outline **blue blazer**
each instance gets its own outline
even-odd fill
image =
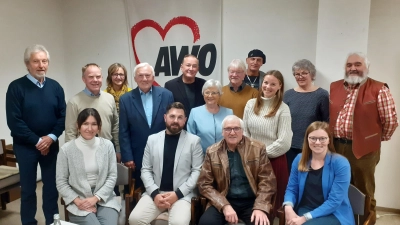
[[[325,200],[323,204],[310,212],[312,218],[316,218],[332,214],[336,216],[341,223],[345,225],[354,225],[355,223],[353,213],[348,196],[348,191],[351,177],[350,164],[346,158],[338,154],[332,153],[328,151],[326,155],[325,160],[322,177],[322,185],[324,200]],[[284,198],[284,205],[288,204],[293,205],[296,211],[303,195],[305,184],[308,172],[302,172],[298,170],[298,165],[302,154],[299,154],[295,159],[292,165],[291,171],[288,184]]]
[[[119,105],[120,109],[119,122],[119,137],[122,162],[134,161],[136,166],[135,173],[140,171],[142,164],[142,160],[146,143],[149,135],[157,133],[166,128],[164,118],[164,114],[166,113],[166,109],[169,104],[173,103],[173,96],[171,92],[164,88],[153,85],[152,89],[153,107],[151,128],[149,126],[146,117],[138,87],[129,92],[126,93],[120,97]]]

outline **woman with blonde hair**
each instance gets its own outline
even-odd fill
[[[113,63],[108,69],[107,83],[107,87],[104,91],[113,95],[116,105],[118,113],[119,113],[119,98],[124,94],[132,90],[132,89],[127,86],[128,85],[127,76],[127,71],[124,65],[123,65],[119,63]]]
[[[320,224],[337,225],[343,224],[350,225],[355,224],[354,218],[348,195],[351,175],[349,161],[344,157],[335,153],[332,135],[329,129],[329,123],[317,121],[309,125],[306,131],[303,144],[302,153],[297,156],[293,162],[288,185],[286,191],[283,205],[285,213],[286,224],[295,225],[301,224],[314,225]]]
[[[283,202],[284,193],[288,180],[289,172],[288,174],[287,162],[285,153],[289,150],[291,143],[292,136],[290,111],[288,107],[283,101],[284,80],[282,74],[277,70],[273,70],[266,72],[257,97],[248,101],[244,110],[245,136],[255,139],[262,142],[266,145],[267,155],[270,161],[277,180],[276,205],[275,203],[274,213],[278,210]]]

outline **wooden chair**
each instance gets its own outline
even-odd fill
[[[196,203],[195,204],[198,208],[198,209],[194,211],[195,221],[197,222],[194,224],[190,224],[193,225],[198,224],[199,221],[201,216],[205,211],[207,206],[208,201],[205,197],[201,196],[200,196],[195,199]],[[271,202],[272,207],[271,210],[273,210],[276,202],[276,195],[275,193],[272,197]],[[269,220],[271,225],[274,223],[274,217],[269,214],[268,217]],[[238,225],[244,224],[244,222],[240,220],[239,219]],[[194,199],[192,199],[192,206],[193,208],[193,203]]]
[[[355,218],[355,220],[356,224],[361,225],[359,224],[367,225],[371,219],[370,210],[370,204],[371,200],[369,196],[367,196],[354,186],[355,185],[350,184],[349,190],[348,194],[350,202]],[[279,225],[285,225],[285,214],[283,208],[280,208],[278,211]],[[365,219],[366,220],[362,221],[364,217]]]
[[[0,170],[0,194],[1,204],[2,210],[6,210],[6,204],[10,202],[10,190],[20,187],[20,178],[19,169],[15,166],[16,160],[13,150],[13,144],[6,145],[4,139],[1,139],[1,146],[3,153],[1,157]]]
[[[134,185],[135,181],[132,177],[132,168],[127,167],[122,164],[118,163],[117,166],[117,174],[118,174],[117,178],[116,185],[128,185],[130,192],[134,193]],[[133,208],[132,203],[132,202],[127,200],[125,196],[125,201],[121,211],[120,213],[123,213],[125,217],[124,219],[124,223],[125,225],[129,225],[128,218],[129,220],[129,215]],[[69,221],[69,216],[67,208],[63,199],[61,197],[61,204],[64,205],[65,221]],[[115,197],[118,198],[122,198],[119,196]],[[123,202],[121,199],[121,203]],[[128,196],[129,194],[125,195]],[[120,217],[122,216],[121,214]]]

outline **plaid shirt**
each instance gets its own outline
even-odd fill
[[[334,131],[334,138],[343,138],[347,139],[352,140],[353,122],[354,110],[360,85],[358,84],[354,85],[350,85],[345,82],[344,84],[348,94],[344,105],[338,116],[335,126]],[[391,137],[395,130],[398,125],[398,123],[394,100],[389,90],[386,86],[383,86],[379,92],[378,96],[377,105],[381,123],[382,121],[383,127],[382,136],[381,140],[384,141],[390,140]]]

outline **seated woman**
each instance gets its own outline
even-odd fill
[[[202,92],[206,104],[192,109],[187,123],[187,131],[200,137],[203,151],[205,153],[207,148],[213,144],[218,142],[223,139],[222,132],[222,122],[226,116],[234,114],[233,113],[232,109],[226,108],[218,105],[219,100],[222,93],[222,85],[218,80],[210,79],[203,84]]]
[[[298,224],[313,225],[321,224],[328,225],[341,225],[339,224],[351,225],[355,224],[354,218],[348,195],[351,175],[349,162],[346,158],[338,154],[334,153],[334,149],[332,136],[329,130],[329,124],[317,121],[308,126],[305,136],[302,151],[294,160],[292,166],[290,176],[283,203],[285,214],[286,223],[290,225],[300,225]]]
[[[117,177],[117,172],[116,157],[113,145],[110,141],[96,136],[101,128],[101,119],[97,110],[93,108],[87,108],[78,114],[77,124],[79,135],[77,138],[66,143],[62,146],[58,154],[56,170],[56,186],[67,207],[69,214],[70,221],[77,224],[98,225],[116,225],[118,220],[118,216],[121,206],[114,197],[113,189],[115,185]]]

